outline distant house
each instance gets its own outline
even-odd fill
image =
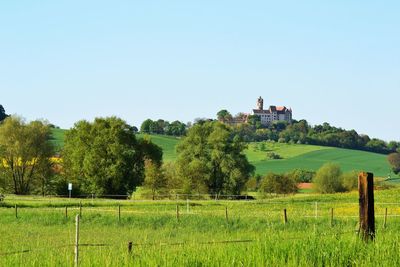
[[[262,97],[260,96],[257,101],[257,109],[253,109],[252,115],[259,116],[261,120],[261,124],[264,125],[269,125],[273,123],[275,121],[286,121],[289,123],[293,122],[292,121],[292,110],[290,107],[289,109],[284,106],[270,106],[269,109],[264,110],[264,101]]]

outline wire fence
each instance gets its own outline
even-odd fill
[[[119,247],[128,245],[128,252],[133,252],[130,250],[136,247],[145,247],[170,246],[168,247],[177,246],[218,245],[244,244],[248,244],[258,242],[263,242],[266,240],[260,239],[244,239],[240,240],[201,241],[193,242],[195,241],[177,242],[161,242],[139,243],[129,242],[121,243],[123,242],[105,243],[97,244],[83,243],[79,244],[79,247],[88,248],[111,247]],[[15,251],[0,252],[0,256],[9,256],[21,254],[32,253],[36,253],[44,251],[53,250],[57,250],[67,248],[72,248],[76,246],[76,244],[67,244],[69,245],[55,246],[48,246],[32,249],[27,249]],[[327,234],[320,234],[319,237],[338,236],[349,234],[358,234],[358,231],[354,230],[355,231],[348,231],[338,232]],[[310,238],[309,237],[287,237],[280,241],[306,240]]]

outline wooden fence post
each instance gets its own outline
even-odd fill
[[[121,206],[119,203],[118,208],[118,220],[120,223],[121,219]]]
[[[179,223],[180,217],[179,210],[179,206],[177,203],[176,208],[176,218]]]
[[[129,242],[128,245],[128,253],[132,253],[133,247],[133,242]]]
[[[225,213],[226,221],[229,222],[228,212],[228,208],[226,205],[225,209]]]
[[[384,224],[384,228],[388,227],[387,226],[387,222],[388,212],[388,208],[386,208],[385,211]]]
[[[367,242],[369,241],[373,241],[375,237],[375,223],[374,200],[374,174],[364,172],[359,174],[358,180],[359,184],[358,183],[359,193],[359,211],[360,229],[363,240]]]
[[[332,207],[331,209],[330,224],[332,228],[334,225],[334,210]]]
[[[283,213],[284,224],[287,224],[288,222],[287,213],[287,209],[285,209],[284,208]]]
[[[15,216],[18,220],[18,206],[19,205],[15,204]]]
[[[66,206],[65,209],[65,219],[68,219],[68,206]]]
[[[79,212],[79,216],[82,217],[82,201],[80,201]]]
[[[75,245],[75,257],[74,261],[75,267],[78,267],[79,263],[79,235],[80,219],[80,215],[76,215],[76,228]]]

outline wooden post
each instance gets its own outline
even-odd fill
[[[315,202],[315,218],[318,218],[318,202]]]
[[[190,213],[190,207],[189,198],[187,198],[187,213]]]
[[[128,253],[132,253],[133,247],[133,242],[129,242],[128,245]]]
[[[374,240],[375,236],[375,223],[374,200],[374,183],[373,185],[374,178],[374,174],[364,172],[359,174],[359,186],[358,184],[359,192],[359,201],[360,233],[362,237],[366,242]]]
[[[387,222],[388,212],[388,208],[386,208],[385,211],[384,224],[384,228],[388,227],[387,226]]]
[[[18,207],[16,203],[15,206],[15,216],[18,220]]]
[[[80,201],[79,212],[79,216],[82,217],[82,201]]]
[[[176,217],[178,222],[180,220],[179,216],[180,218],[179,210],[179,206],[177,203],[176,208]]]
[[[332,228],[334,225],[334,210],[335,209],[331,208],[331,213],[330,224]]]
[[[78,267],[79,263],[79,233],[80,215],[77,215],[76,218],[76,228],[75,245],[75,257],[74,261],[75,267]]]
[[[229,222],[228,212],[228,208],[226,205],[225,213],[226,221]]]
[[[284,224],[287,224],[288,222],[287,214],[287,210],[285,208],[283,211]]]
[[[68,208],[66,205],[65,210],[65,219],[68,219]]]

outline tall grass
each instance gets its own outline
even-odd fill
[[[188,213],[185,201],[178,202],[169,201],[151,202],[88,200],[83,201],[83,211],[81,223],[81,266],[283,266],[399,266],[400,217],[388,217],[388,228],[383,228],[384,207],[389,207],[389,215],[400,215],[400,205],[388,203],[396,200],[399,189],[376,192],[377,238],[374,243],[366,244],[362,243],[356,233],[358,217],[357,197],[355,193],[323,196],[293,197],[261,201],[238,202],[230,201],[191,201]],[[79,200],[53,199],[40,200],[32,198],[17,198],[7,197],[6,207],[0,208],[0,266],[73,266],[74,218],[78,211]],[[289,221],[285,226],[282,221],[282,211],[285,207],[288,211]],[[335,209],[334,227],[330,223],[330,207]],[[18,220],[12,204],[19,201],[20,206]],[[180,221],[176,219],[176,203],[181,207]],[[130,241],[134,243],[133,253],[128,253],[127,246]],[[118,221],[118,205],[122,205],[122,219]],[[68,218],[65,218],[65,204],[70,205]],[[229,219],[225,219],[225,207],[228,207]],[[315,209],[315,200],[319,200],[317,215]],[[30,250],[30,252],[11,254],[4,253],[20,252]],[[100,245],[105,246],[85,246],[85,244]],[[221,242],[223,241],[244,241],[240,242]]]

